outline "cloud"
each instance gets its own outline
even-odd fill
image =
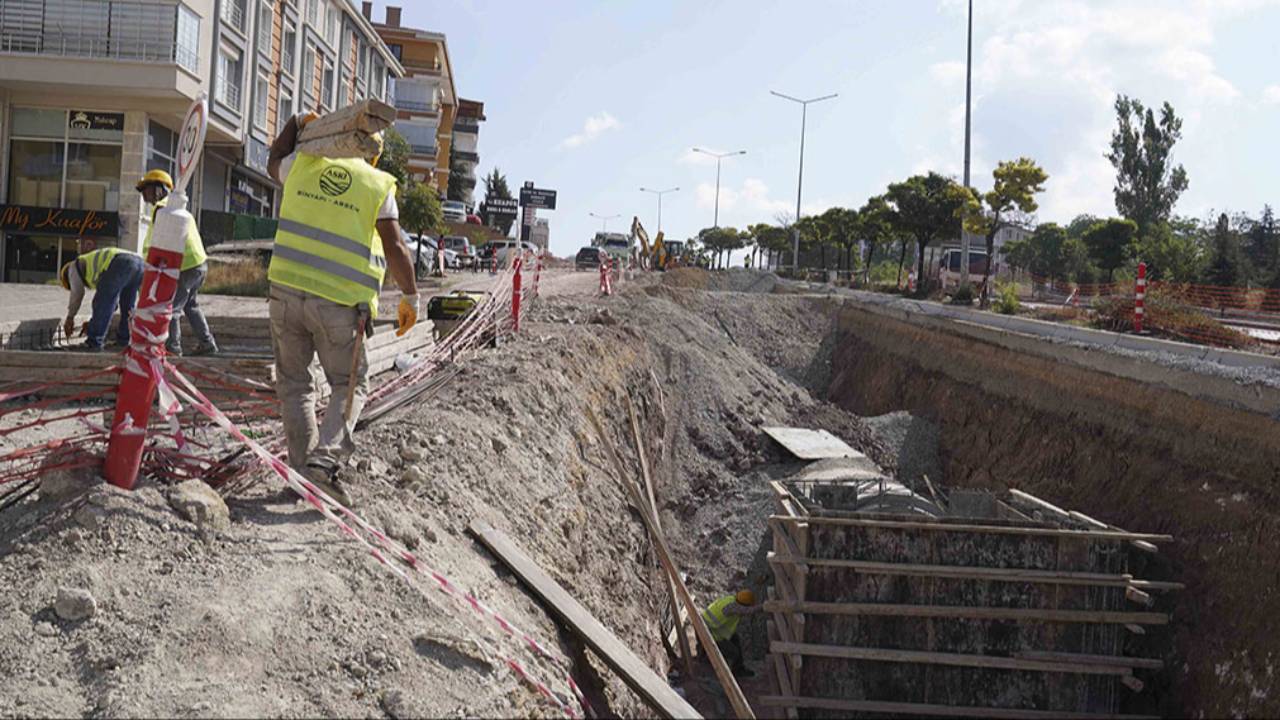
[[[587,117],[580,132],[569,136],[560,143],[561,149],[569,149],[579,147],[593,141],[605,132],[619,128],[621,124],[616,117],[606,111],[602,111],[598,114]]]
[[[1264,103],[1270,105],[1276,105],[1280,104],[1280,85],[1270,85],[1263,90],[1262,97]]]
[[[930,75],[936,80],[946,85],[952,85],[963,80],[966,68],[965,63],[957,61],[946,61],[932,64],[929,68]]]
[[[719,217],[721,226],[734,226],[741,229],[755,223],[774,223],[778,214],[794,215],[795,207],[794,197],[774,197],[770,188],[762,179],[746,178],[738,187],[721,183],[719,202]],[[695,189],[695,201],[698,208],[708,211],[715,209],[716,184],[708,182],[697,185]],[[803,201],[802,209],[805,216],[818,214],[837,204],[824,198]]]

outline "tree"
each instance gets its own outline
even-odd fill
[[[1026,239],[1031,250],[1031,259],[1028,269],[1035,275],[1047,277],[1063,277],[1063,249],[1068,239],[1067,230],[1054,223],[1045,223],[1036,227],[1031,236]]]
[[[420,236],[426,234],[437,233],[444,220],[440,202],[435,191],[423,183],[411,181],[408,187],[403,190],[399,201],[399,223],[408,232]],[[417,255],[414,259],[415,267],[421,267],[421,243],[419,243]],[[428,257],[427,264],[433,264],[436,259]]]
[[[1267,282],[1280,267],[1280,229],[1270,205],[1265,205],[1258,220],[1249,224],[1246,251],[1254,270],[1254,276],[1261,282]]]
[[[1081,239],[1086,231],[1098,222],[1099,218],[1089,214],[1078,214],[1066,227],[1067,238]]]
[[[468,169],[467,165],[456,157],[451,148],[450,161],[450,173],[447,188],[447,199],[454,201],[464,201],[467,193],[467,189],[464,182]]]
[[[1092,284],[1096,282],[1098,275],[1098,270],[1091,260],[1087,246],[1081,238],[1073,237],[1068,237],[1062,247],[1062,277],[1080,284]]]
[[[733,227],[712,227],[701,230],[698,235],[698,239],[702,246],[712,253],[713,261],[720,261],[720,267],[723,267],[723,254],[745,246],[746,237]]]
[[[773,265],[772,260],[775,254],[787,250],[790,246],[790,239],[786,230],[778,226],[765,223],[761,223],[750,226],[745,233],[751,237],[757,249],[766,254],[765,268]]]
[[[866,257],[863,263],[864,273],[864,282],[869,282],[869,273],[873,263],[876,250],[881,247],[886,251],[890,250],[894,242],[901,239],[901,234],[895,224],[894,211],[884,195],[871,197],[864,206],[858,210],[856,231],[859,239],[865,246]]]
[[[1233,287],[1242,286],[1247,276],[1245,261],[1238,239],[1231,227],[1227,213],[1221,213],[1211,234],[1211,256],[1203,277],[1206,284],[1219,287]]]
[[[501,223],[497,223],[489,216],[487,208],[488,201],[495,199],[513,199],[505,177],[496,166],[491,172],[482,179],[485,189],[485,199],[480,208],[480,214],[485,224],[498,229],[505,235],[509,235],[515,218],[505,218]]]
[[[1208,258],[1201,238],[1202,232],[1197,221],[1176,218],[1169,222],[1159,223],[1141,235],[1135,243],[1135,259],[1147,263],[1148,279],[1182,283],[1194,282],[1201,277]]]
[[[832,207],[823,213],[820,217],[827,231],[827,237],[828,241],[844,250],[844,265],[846,270],[852,272],[855,267],[855,259],[852,250],[859,240],[859,220],[858,211],[840,207]]]
[[[918,276],[921,292],[925,290],[924,274],[925,250],[927,246],[954,232],[957,215],[963,204],[963,198],[956,191],[960,186],[952,180],[934,172],[913,176],[902,182],[889,185],[885,198],[893,209],[893,225],[901,234],[914,239],[918,249]],[[899,262],[899,284],[901,281],[901,270],[909,240],[904,242]]]
[[[1132,252],[1132,244],[1139,227],[1133,220],[1113,218],[1097,222],[1084,233],[1082,240],[1088,248],[1089,254],[1099,268],[1107,273],[1107,282],[1113,282],[1114,271],[1122,265]]]
[[[987,261],[984,268],[980,306],[984,308],[988,306],[990,293],[990,273],[994,263],[994,239],[1001,230],[1014,224],[1016,220],[1027,217],[1039,208],[1034,196],[1042,191],[1049,175],[1030,158],[1022,157],[1016,160],[1000,162],[993,172],[993,189],[979,197],[972,189],[957,186],[965,229],[985,237],[985,244]]]
[[[411,151],[408,143],[403,136],[392,127],[383,130],[383,150],[378,160],[377,168],[389,173],[397,179],[398,195],[403,193],[413,181],[407,165]]]
[[[1168,102],[1163,103],[1158,121],[1151,109],[1144,108],[1142,102],[1119,94],[1115,103],[1118,126],[1111,139],[1111,152],[1105,155],[1118,172],[1114,192],[1117,211],[1124,217],[1135,221],[1140,229],[1145,231],[1157,223],[1168,220],[1179,197],[1188,187],[1187,175],[1182,165],[1172,166],[1170,158],[1172,149],[1181,136],[1182,121]]]

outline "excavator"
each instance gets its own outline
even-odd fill
[[[651,242],[649,237],[638,217],[634,217],[630,232],[633,247],[638,245],[640,265],[643,269],[664,271],[674,263],[674,259],[668,251],[663,232],[659,231],[656,237]]]

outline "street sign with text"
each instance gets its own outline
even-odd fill
[[[500,217],[514,217],[518,214],[519,208],[518,201],[513,198],[494,198],[485,200],[485,207],[487,211],[491,216]]]
[[[527,187],[522,187],[520,193],[520,205],[532,207],[552,210],[556,209],[556,191],[546,189]]]

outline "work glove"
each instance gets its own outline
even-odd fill
[[[318,118],[318,115],[313,111],[309,111],[305,113],[299,113],[296,117],[296,123],[299,131],[308,123]]]
[[[417,292],[410,294],[402,294],[399,304],[397,314],[398,324],[396,333],[397,337],[402,336],[412,329],[417,322],[419,310],[419,296]]]

